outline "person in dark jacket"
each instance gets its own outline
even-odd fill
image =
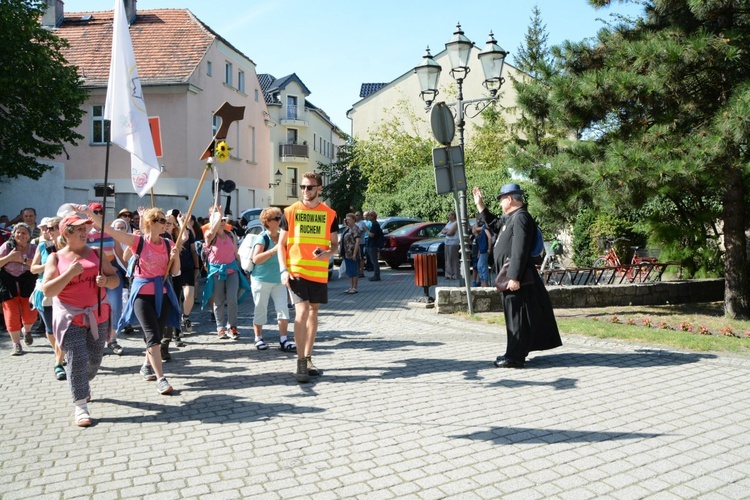
[[[475,203],[479,213],[478,220],[482,221],[498,235],[494,250],[495,266],[499,271],[505,262],[510,261],[507,273],[509,278],[507,291],[503,292],[503,305],[507,335],[507,345],[505,354],[496,359],[495,366],[505,368],[522,368],[530,351],[553,349],[562,345],[550,298],[541,278],[534,268],[530,254],[536,237],[536,223],[524,207],[522,190],[518,184],[505,184],[497,197],[506,217],[498,218],[486,209],[481,190],[475,186],[472,191]],[[525,273],[534,281],[528,285],[521,285]]]

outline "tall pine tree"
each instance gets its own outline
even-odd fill
[[[691,227],[696,230],[681,243],[697,255],[722,241],[724,246],[725,312],[730,317],[750,319],[750,284],[746,246],[750,160],[750,8],[750,0],[653,0],[645,2],[643,18],[623,21],[601,30],[595,41],[563,44],[559,52],[564,63],[560,74],[550,79],[554,115],[567,127],[578,131],[583,140],[570,144],[553,162],[554,168],[539,174],[540,184],[557,189],[548,194],[570,208],[577,202],[652,209],[652,227],[666,232],[665,227]],[[610,0],[589,0],[593,6],[607,6]]]

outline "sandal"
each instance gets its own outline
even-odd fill
[[[77,426],[82,427],[89,427],[92,423],[91,417],[88,411],[87,405],[82,407],[76,407],[75,412],[75,422]]]
[[[54,366],[54,372],[56,379],[60,381],[65,380],[66,380],[67,377],[66,372],[62,365],[59,365],[59,364]]]
[[[282,342],[280,342],[280,350],[287,352],[295,351],[296,349],[296,345],[297,344],[287,339]]]
[[[255,347],[259,350],[264,350],[268,349],[268,346],[261,337],[255,341]]]

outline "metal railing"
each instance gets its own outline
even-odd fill
[[[309,158],[309,145],[289,144],[279,144],[279,156],[281,159],[289,157],[298,158]]]

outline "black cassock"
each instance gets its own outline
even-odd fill
[[[534,284],[521,286],[519,290],[503,292],[503,304],[507,335],[506,358],[523,363],[530,351],[551,349],[562,345],[551,302],[549,295],[538,273],[533,268]],[[531,215],[523,208],[519,208],[504,217],[498,218],[485,209],[478,216],[498,235],[494,248],[495,269],[499,270],[507,258],[511,258],[507,276],[520,282],[526,268],[534,267],[530,254],[536,235],[536,225]]]

